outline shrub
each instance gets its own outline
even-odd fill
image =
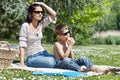
[[[111,45],[116,44],[116,42],[114,38],[114,36],[108,36],[106,39],[106,43],[109,44],[113,44]]]
[[[115,36],[114,38],[116,42],[117,45],[120,45],[120,36]]]
[[[106,43],[104,38],[92,38],[90,41],[91,44],[105,44]]]

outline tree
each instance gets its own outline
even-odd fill
[[[100,31],[113,30],[120,30],[120,9],[119,11],[120,7],[120,0],[116,0],[112,1],[113,5],[112,3],[111,8],[110,14],[102,19],[96,23],[96,31]]]
[[[96,22],[101,19],[106,15],[109,14],[110,10],[110,5],[112,4],[111,0],[104,0],[106,1],[102,0],[53,0],[55,1],[51,0],[44,0],[42,1],[50,5],[55,11],[56,9],[57,15],[58,20],[57,23],[64,23],[70,26],[70,30],[73,32],[73,36],[76,40],[77,44],[84,44],[88,43],[88,41],[90,37],[90,35],[94,29],[94,26],[95,22]]]
[[[9,26],[6,24],[10,24],[9,27],[14,27],[14,30],[25,17],[26,12],[25,9],[28,4],[33,2],[34,1],[40,1],[44,2],[53,8],[57,13],[57,24],[59,23],[63,23],[68,25],[70,29],[71,33],[72,31],[72,35],[76,40],[77,44],[84,44],[88,43],[88,41],[90,37],[91,32],[94,30],[94,26],[95,22],[96,22],[102,18],[106,15],[109,14],[110,10],[109,8],[112,2],[110,1],[112,0],[26,0],[10,0],[8,3],[8,0],[4,0],[3,2],[2,0],[0,5],[2,6],[1,12],[0,14],[2,15],[1,17],[0,26],[4,27]],[[53,31],[50,31],[53,29],[54,25],[48,25],[51,26],[49,30],[50,34],[52,34],[52,36],[51,36],[53,43],[56,39],[56,37],[54,37]],[[49,35],[47,35],[49,33],[43,32],[49,37]],[[10,28],[9,30],[10,32],[10,29],[12,34],[13,32]],[[45,39],[46,37],[46,36],[44,37]]]
[[[29,3],[25,0],[2,0],[0,3],[1,8],[0,11],[0,16],[1,14],[0,19],[0,29],[1,27],[0,31],[2,35],[0,35],[0,37],[8,38],[12,38],[16,39],[18,35],[19,29],[20,24],[25,17],[26,15],[26,8],[28,4]]]

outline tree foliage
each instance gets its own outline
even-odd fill
[[[109,15],[105,17],[96,23],[96,31],[101,31],[105,30],[103,31],[110,30],[120,30],[120,0],[115,0],[111,3],[113,3],[111,6],[111,10]]]
[[[28,4],[29,3],[25,0],[2,0],[0,3],[1,8],[0,11],[0,16],[1,14],[0,19],[0,33],[1,31],[0,35],[1,33],[0,37],[11,38],[16,39],[18,36],[19,28],[20,24],[25,17],[26,15],[26,7]]]
[[[29,3],[31,3],[35,1],[40,1],[44,2],[53,8],[57,13],[57,24],[62,23],[67,24],[69,26],[71,33],[72,31],[72,35],[76,40],[77,44],[84,44],[88,43],[88,41],[90,37],[90,35],[94,29],[94,24],[98,21],[100,20],[108,14],[109,14],[110,10],[110,5],[112,4],[111,0],[26,0],[9,0],[11,1],[6,0],[2,0],[0,4],[1,7],[0,12],[1,17],[0,15],[1,20],[0,23],[0,27],[12,27],[7,30],[8,32],[12,34],[15,32],[16,35],[15,36],[17,35],[15,31],[13,31],[22,21],[25,18],[26,14],[26,8]],[[49,25],[51,26],[47,32],[45,30],[44,33],[44,38],[48,38],[48,41],[51,38],[51,41],[55,41],[56,39],[55,35],[54,35],[52,30],[54,26],[55,25]],[[48,32],[50,32],[49,34],[52,34],[51,37],[48,35]],[[2,29],[2,33],[4,30],[6,31],[5,29]],[[8,35],[9,36],[11,34],[8,34]],[[14,29],[11,29],[12,28]],[[17,29],[18,31],[18,28]],[[46,36],[47,35],[49,36]]]
[[[58,21],[57,23],[64,23],[70,26],[70,30],[72,31],[72,35],[76,40],[77,44],[84,44],[88,43],[90,36],[91,33],[94,29],[94,23],[106,16],[108,13],[109,15],[110,9],[110,5],[113,3],[109,0],[53,0],[55,1],[51,0],[43,0],[44,2],[48,4],[53,8],[54,8],[55,11],[56,9]]]

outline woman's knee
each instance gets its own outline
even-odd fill
[[[49,57],[48,59],[47,57],[46,65],[47,63],[50,68],[51,68],[55,67],[56,63],[55,59],[53,57]]]
[[[38,67],[52,68],[55,66],[56,62],[54,58],[55,57],[48,57],[38,56],[40,57],[32,58],[28,60],[27,60],[26,64],[27,62],[27,66]]]

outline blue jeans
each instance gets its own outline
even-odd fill
[[[80,71],[81,66],[85,65],[87,68],[87,70],[91,70],[90,69],[93,65],[93,63],[86,57],[83,57],[79,58],[75,60],[69,59],[71,58],[66,58],[62,60],[57,60],[56,62],[56,66],[54,67],[58,68],[71,70],[78,71]]]
[[[26,60],[26,65],[30,67],[34,67],[39,68],[37,67],[42,68],[51,68],[55,67],[56,62],[54,57],[51,53],[50,55],[45,49],[45,51],[39,52],[39,53],[28,56]]]

